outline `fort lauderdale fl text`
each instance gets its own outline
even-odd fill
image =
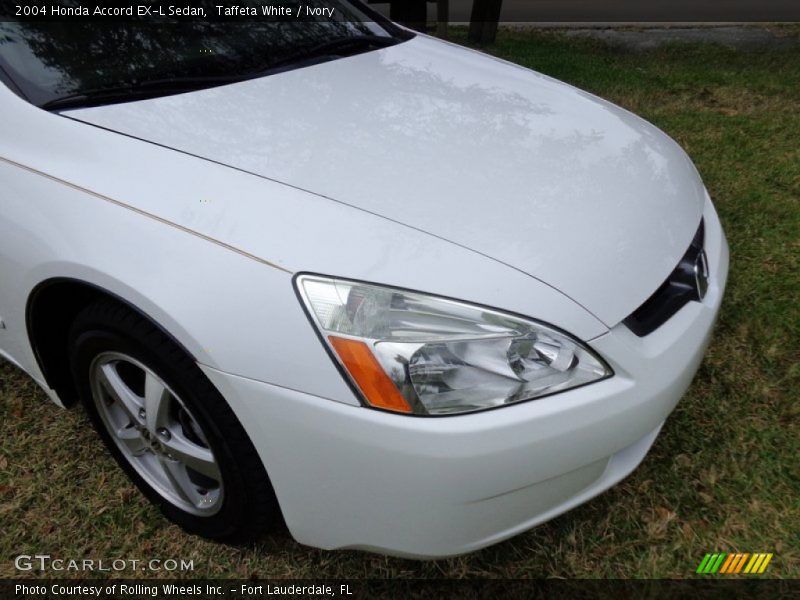
[[[201,17],[205,18],[209,16],[205,7],[171,5],[167,6],[137,5],[121,6],[74,6],[70,7],[57,5],[49,6],[28,6],[16,5],[16,16],[89,17],[109,17],[122,16],[155,17],[178,16]],[[322,7],[305,5],[289,6],[266,4],[258,7],[234,5],[214,5],[215,16],[228,17],[276,17],[289,18],[316,17],[333,18],[336,9],[332,7]]]
[[[205,584],[189,584],[185,585],[167,584],[156,585],[144,584],[115,584],[105,583],[100,585],[94,584],[54,584],[42,585],[15,584],[15,592],[17,596],[35,597],[40,596],[58,597],[62,596],[73,597],[78,596],[101,597],[116,596],[120,597],[133,596],[138,597],[149,596],[156,598],[161,594],[166,597],[185,598],[195,596],[213,597],[226,595],[227,591],[247,597],[260,596],[317,596],[346,597],[355,595],[348,584],[341,584],[336,587],[329,584],[308,584],[304,585],[290,584],[283,585],[265,584],[242,584],[235,587]]]

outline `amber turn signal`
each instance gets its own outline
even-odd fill
[[[371,406],[397,412],[412,413],[411,407],[385,372],[366,343],[359,341],[329,335],[329,342],[335,350],[345,368]]]

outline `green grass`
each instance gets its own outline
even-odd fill
[[[711,45],[674,45],[650,52],[625,53],[588,40],[568,40],[557,33],[505,32],[489,51],[596,93],[649,119],[679,141],[694,159],[717,206],[731,245],[732,263],[728,292],[712,344],[696,379],[640,468],[620,485],[578,509],[507,542],[464,557],[436,562],[418,562],[353,552],[322,552],[298,545],[284,532],[249,548],[230,548],[189,537],[167,522],[138,495],[105,452],[81,410],[65,412],[48,403],[36,385],[4,363],[0,369],[0,576],[14,576],[12,558],[21,553],[45,552],[59,557],[177,557],[195,560],[195,576],[286,577],[690,577],[706,551],[775,552],[768,575],[800,578],[800,296],[800,53],[796,50],[739,51]]]

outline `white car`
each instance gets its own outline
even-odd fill
[[[465,48],[406,32],[353,1],[337,0],[338,20],[313,23],[187,23],[178,28],[124,25],[0,23],[0,301],[0,354],[32,376],[60,406],[82,401],[110,452],[144,494],[185,530],[225,542],[252,539],[282,519],[298,542],[326,549],[355,548],[411,557],[440,557],[465,553],[501,541],[581,504],[623,479],[641,462],[701,363],[722,298],[729,254],[717,214],[694,166],[675,141],[631,113],[543,75]]]

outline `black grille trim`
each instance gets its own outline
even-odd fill
[[[701,293],[697,284],[695,269],[699,256],[704,250],[704,223],[702,219],[699,228],[689,248],[675,269],[663,284],[635,311],[622,322],[637,336],[643,337],[651,333],[660,327],[689,302],[702,300]]]

